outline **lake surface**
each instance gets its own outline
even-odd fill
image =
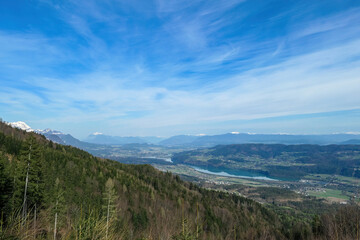
[[[227,170],[215,168],[212,167],[207,169],[202,168],[193,166],[189,166],[191,167],[195,170],[202,173],[210,174],[219,176],[232,177],[250,179],[262,180],[275,181],[279,181],[279,179],[270,178],[266,176],[261,174],[243,170]]]

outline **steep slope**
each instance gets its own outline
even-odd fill
[[[1,229],[1,237],[25,238],[29,237],[48,238],[54,234],[59,238],[98,239],[126,239],[146,238],[159,239],[191,239],[185,236],[201,239],[251,239],[255,238],[278,239],[284,238],[280,232],[280,227],[276,215],[259,204],[251,200],[231,194],[206,190],[185,182],[169,173],[160,172],[147,165],[126,165],[113,161],[97,158],[76,148],[51,143],[42,136],[34,133],[27,133],[0,123],[0,182],[2,191],[0,205],[5,223]],[[25,186],[27,186],[26,205],[23,200]]]

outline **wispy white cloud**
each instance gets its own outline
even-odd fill
[[[311,20],[305,23],[297,24],[299,25],[294,27],[297,28],[296,34],[295,32],[292,37],[297,38],[326,32],[349,26],[356,26],[360,21],[360,8],[354,8],[347,11],[338,14],[320,18],[319,19]]]
[[[110,134],[133,134],[155,134],[160,129],[174,133],[176,128],[181,132],[201,125],[210,128],[225,128],[224,122],[239,120],[244,121],[256,119],[303,114],[359,109],[360,73],[360,33],[352,24],[359,21],[359,10],[355,9],[297,23],[284,33],[269,36],[247,25],[252,13],[237,7],[249,2],[241,1],[214,2],[194,1],[158,1],[149,4],[155,9],[139,8],[140,2],[134,1],[131,8],[124,7],[127,3],[86,1],[51,4],[66,27],[64,37],[49,36],[40,32],[13,33],[4,31],[0,32],[0,69],[4,76],[1,82],[7,85],[0,90],[0,107],[16,116],[26,112],[28,116],[35,107],[41,113],[36,120],[42,124],[58,122],[60,118],[62,123],[103,122],[107,127],[100,129],[89,129],[89,133],[98,130],[106,133],[115,127],[118,131]],[[268,19],[261,24],[270,28],[273,23],[289,16],[291,10]],[[135,16],[145,25],[131,23],[134,19],[126,15],[132,8],[143,13]],[[12,70],[26,68],[20,74]],[[116,12],[125,8],[123,16]],[[18,77],[13,83],[14,76]]]
[[[70,83],[61,79],[42,79],[32,80],[34,86],[45,90],[41,93],[51,100],[50,103],[43,103],[38,99],[36,104],[41,108],[51,108],[59,110],[63,121],[91,121],[100,120],[109,121],[116,125],[140,126],[148,132],[154,127],[159,127],[196,124],[201,122],[212,123],[219,121],[241,120],[321,112],[355,109],[360,105],[358,94],[360,90],[360,66],[359,62],[353,62],[345,68],[336,68],[338,63],[360,55],[359,42],[355,42],[336,48],[297,57],[277,65],[265,68],[254,69],[230,78],[222,82],[222,90],[214,92],[211,88],[217,88],[217,84],[210,85],[206,88],[189,91],[171,90],[165,88],[149,87],[138,89],[124,88],[121,80],[105,73],[97,73],[81,76]],[[143,116],[136,118],[124,118],[129,111],[147,112]],[[27,101],[23,99],[16,99],[19,103]],[[159,94],[163,95],[161,99],[155,98]],[[85,106],[77,103],[83,103],[90,106]],[[12,95],[18,93],[13,91]]]
[[[23,63],[25,62],[30,65],[40,65],[51,62],[57,61],[57,62],[65,59],[65,54],[58,46],[62,44],[63,39],[59,38],[55,38],[51,40],[41,34],[37,33],[8,33],[0,30],[0,61],[4,65],[16,65],[24,67],[27,66]]]

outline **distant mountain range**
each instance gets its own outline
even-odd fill
[[[178,135],[166,139],[160,142],[159,141],[159,145],[170,146],[176,146],[191,145],[195,140],[199,138],[199,136],[189,135]]]
[[[73,146],[82,149],[90,149],[99,146],[96,144],[89,143],[87,142],[81,141],[78,139],[69,134],[65,134],[59,131],[55,131],[50,129],[46,129],[44,130],[35,130],[35,132],[43,135],[48,139],[52,141],[60,144]]]
[[[9,125],[23,130],[27,132],[35,132],[44,135],[47,139],[60,144],[69,145],[88,150],[94,148],[99,147],[99,145],[115,145],[138,144],[152,144],[170,147],[210,147],[219,145],[253,143],[276,144],[316,144],[320,145],[335,144],[360,144],[360,134],[345,134],[307,135],[273,134],[261,134],[241,133],[235,132],[217,135],[207,135],[203,136],[187,135],[178,135],[166,139],[159,137],[128,137],[112,136],[99,133],[94,133],[90,135],[83,141],[76,139],[72,135],[49,129],[41,130],[34,130],[24,122],[18,122],[6,123]]]
[[[49,128],[42,130],[37,129],[37,130],[33,129],[28,125],[24,122],[18,121],[20,122],[16,122],[6,123],[9,125],[16,128],[23,130],[27,132],[35,132],[39,134],[44,135],[47,139],[60,144],[65,145],[69,145],[82,149],[88,149],[93,148],[98,146],[98,145],[86,142],[81,141],[75,138],[71,135],[69,134],[65,134],[59,131],[49,129]]]
[[[189,144],[198,147],[208,147],[218,145],[234,144],[253,143],[276,144],[316,144],[320,145],[335,144],[356,144],[356,142],[360,141],[360,134],[337,134],[315,135],[300,135],[278,134],[259,134],[237,133],[228,133],[226,134],[217,135],[209,136],[200,136],[195,139]],[[351,142],[347,141],[351,140]]]
[[[111,136],[96,132],[88,136],[85,140],[87,142],[98,144],[120,145],[127,144],[135,144],[133,143],[142,144],[146,143],[151,144],[157,144],[163,140],[165,139],[163,138],[149,136],[151,137],[136,137],[128,136],[130,137]]]
[[[360,139],[352,139],[345,141],[340,144],[345,144],[358,145],[359,144],[360,146]]]

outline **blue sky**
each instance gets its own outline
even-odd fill
[[[233,0],[221,1],[173,1],[169,0],[141,1],[101,0],[58,1],[42,0],[12,1],[0,0],[0,116],[6,121],[26,121],[31,127],[41,129],[49,127],[83,138],[95,131],[118,136],[169,136],[179,134],[215,134],[233,131],[263,133],[308,133],[360,132],[360,2],[343,0],[311,1],[237,1]]]

